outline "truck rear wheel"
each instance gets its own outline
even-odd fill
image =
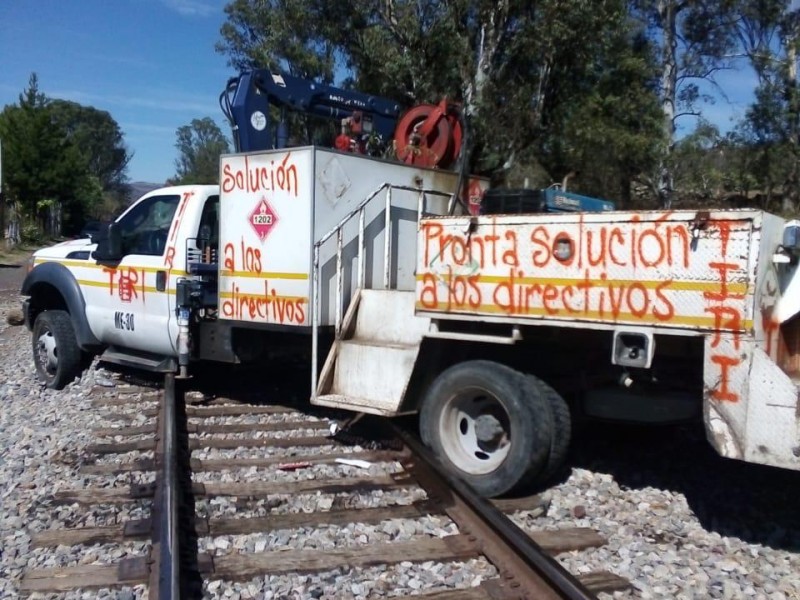
[[[521,374],[501,364],[482,360],[459,363],[441,373],[428,389],[423,399],[420,417],[420,430],[423,441],[438,455],[447,468],[463,479],[483,496],[492,497],[506,493],[538,476],[545,467],[551,450],[552,420],[546,397],[541,394],[531,394]]]
[[[32,340],[34,359],[37,375],[40,381],[44,383],[46,387],[53,389],[61,389],[75,378],[81,372],[81,352],[77,343],[71,320],[67,312],[58,310],[48,310],[39,314],[34,323]]]

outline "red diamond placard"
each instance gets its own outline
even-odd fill
[[[277,214],[269,203],[264,195],[249,216],[250,223],[262,242],[278,222],[278,218]]]

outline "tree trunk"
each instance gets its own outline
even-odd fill
[[[677,77],[677,13],[675,0],[660,0],[657,5],[662,27],[663,37],[661,85],[663,121],[664,149],[659,167],[657,191],[660,203],[665,208],[670,208],[672,200],[673,180],[669,159],[674,141]]]
[[[21,240],[20,233],[21,229],[20,222],[20,214],[18,208],[17,203],[12,203],[8,205],[8,218],[5,232],[6,244],[6,248],[10,249],[19,244]]]
[[[506,27],[506,23],[509,17],[509,0],[499,0],[495,8],[487,13],[480,16],[482,20],[479,29],[473,72],[468,74],[463,90],[464,100],[464,113],[468,119],[479,118],[478,113],[483,102],[486,86],[490,80],[493,70],[497,68],[496,57]],[[465,157],[469,166],[473,167],[474,147],[469,140],[464,150],[473,155]],[[502,169],[507,172],[512,162],[513,148]]]
[[[61,235],[62,219],[62,207],[60,203],[54,203],[48,207],[47,224],[46,232],[51,237],[58,237]]]
[[[800,99],[798,90],[796,44],[796,32],[792,32],[784,41],[786,49],[788,66],[788,77],[786,83],[786,95],[788,99],[788,129],[787,136],[790,149],[791,163],[785,184],[782,202],[783,212],[792,214],[796,212],[800,193],[800,177],[798,171],[800,155]]]

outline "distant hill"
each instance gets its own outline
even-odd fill
[[[146,193],[163,186],[163,184],[144,182],[133,182],[128,184],[130,188],[130,193],[129,197],[131,202],[136,200]]]

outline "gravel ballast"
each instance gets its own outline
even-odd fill
[[[800,473],[761,467],[717,457],[697,428],[648,428],[590,425],[581,430],[567,470],[546,494],[546,514],[518,512],[512,518],[527,529],[594,528],[609,540],[604,547],[560,555],[557,559],[575,574],[606,569],[631,580],[634,589],[612,595],[621,598],[742,598],[777,600],[800,600]],[[17,309],[17,299],[3,294],[0,298],[0,517],[0,598],[17,598],[22,572],[31,568],[110,562],[147,553],[147,543],[95,545],[88,555],[85,548],[31,549],[30,534],[44,529],[108,524],[145,515],[146,502],[94,507],[56,506],[49,499],[54,491],[88,486],[123,487],[131,484],[130,476],[91,476],[79,473],[87,445],[97,442],[90,429],[115,425],[100,414],[125,412],[124,407],[92,408],[88,394],[97,385],[108,385],[111,374],[94,367],[61,392],[46,390],[36,381],[32,361],[30,335],[23,327],[8,327],[5,317],[9,309]],[[319,574],[263,577],[240,583],[213,581],[205,585],[205,595],[212,598],[373,598],[475,585],[496,572],[482,560],[465,563],[400,564],[391,567],[333,571]],[[454,532],[447,520],[428,519],[415,524],[400,521],[368,526],[316,527],[246,536],[227,536],[223,543],[207,537],[199,541],[203,549],[222,554],[286,548],[325,548],[334,542],[352,545],[424,535],[442,536]],[[263,500],[244,507],[234,499],[205,500],[197,504],[202,516],[249,516],[324,508],[334,498],[307,494],[294,497],[282,495],[275,507]],[[266,469],[196,474],[196,481],[280,481],[359,474],[358,468],[339,465],[319,465],[289,473]],[[287,455],[297,460],[315,449],[252,449],[196,451],[195,458]],[[32,596],[38,598],[146,598],[144,587]],[[419,501],[419,490],[400,490],[356,498],[358,507]],[[369,470],[393,471],[392,463],[377,463]],[[130,457],[103,457],[98,463],[141,457],[132,453]],[[130,413],[133,424],[143,424],[143,417]],[[276,422],[285,417],[262,417],[263,422]],[[303,435],[325,434],[306,430]]]

